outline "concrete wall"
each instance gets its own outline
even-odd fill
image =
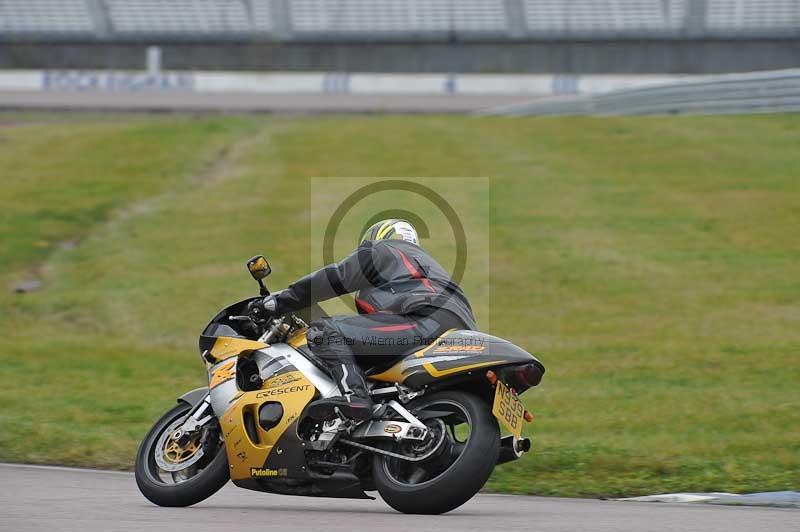
[[[275,43],[271,42],[183,43],[89,43],[0,42],[0,69],[139,69],[144,67],[146,46],[156,44],[163,48],[163,68],[170,69],[281,71],[419,72],[578,73],[690,73],[697,74],[752,71],[800,67],[800,39],[761,39],[757,40],[645,40],[580,42],[550,41],[487,43]]]

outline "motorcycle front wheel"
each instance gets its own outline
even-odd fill
[[[400,512],[415,514],[441,514],[457,508],[473,497],[483,486],[490,476],[496,464],[500,446],[499,427],[487,404],[473,394],[457,391],[446,391],[415,399],[406,407],[429,427],[430,437],[423,442],[402,444],[400,448],[392,450],[408,456],[426,457],[420,461],[409,461],[376,453],[373,462],[373,478],[377,489],[386,503]]]
[[[135,478],[141,493],[154,504],[167,507],[186,507],[204,500],[212,495],[224,486],[230,478],[229,468],[224,444],[219,433],[219,428],[216,422],[204,428],[204,432],[188,439],[174,438],[179,435],[178,430],[192,409],[191,405],[181,402],[162,416],[149,431],[142,442],[137,453],[135,467]]]

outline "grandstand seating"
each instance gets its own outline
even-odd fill
[[[526,22],[529,29],[545,33],[584,33],[589,32],[612,33],[628,31],[661,31],[678,29],[684,24],[686,0],[674,0],[667,2],[660,0],[524,0]]]
[[[245,4],[238,0],[105,0],[112,30],[121,34],[142,33],[156,34],[163,33],[183,34],[188,33],[233,33],[250,31],[250,23]]]
[[[162,37],[209,36],[249,37],[255,35],[281,39],[325,37],[332,38],[366,37],[372,40],[421,37],[448,34],[468,39],[483,36],[593,38],[625,36],[682,36],[692,17],[692,35],[789,35],[800,36],[800,0],[282,0],[0,0],[0,37],[24,35],[66,36],[89,35],[103,39],[125,38],[155,35]],[[694,1],[703,1],[706,9],[688,11]]]
[[[0,34],[7,33],[11,34],[24,33],[46,32],[60,34],[91,34],[94,30],[94,25],[86,0],[0,0]]]
[[[775,29],[795,29],[800,28],[800,0],[712,0],[708,5],[706,20],[706,27],[712,31],[724,31],[747,32]]]
[[[505,6],[502,0],[405,0],[295,0],[289,3],[294,30],[301,32],[330,33],[358,33],[397,32],[412,33],[430,31],[487,31],[502,32],[506,29]]]
[[[252,16],[252,21],[253,29],[258,32],[270,32],[275,30],[275,22],[272,7],[272,3],[268,0],[256,0],[251,2]]]

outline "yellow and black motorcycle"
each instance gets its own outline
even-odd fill
[[[230,479],[239,487],[278,494],[328,497],[371,498],[364,492],[376,490],[391,507],[406,513],[441,514],[462,505],[481,489],[496,465],[518,459],[530,449],[530,440],[521,436],[523,422],[532,420],[517,395],[540,382],[545,368],[535,357],[505,340],[476,331],[450,330],[428,345],[416,347],[405,356],[381,367],[365,368],[373,400],[380,405],[376,419],[359,423],[341,418],[320,423],[304,416],[304,409],[313,399],[341,394],[325,366],[306,345],[306,331],[314,310],[265,320],[252,313],[252,297],[221,310],[204,329],[198,345],[208,373],[208,386],[191,391],[178,398],[177,405],[158,420],[141,443],[136,459],[136,482],[146,498],[160,506],[189,506],[210,497]],[[265,296],[269,293],[262,281],[272,271],[264,256],[256,256],[246,264]],[[510,435],[501,438],[498,421]]]

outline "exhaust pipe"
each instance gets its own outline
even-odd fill
[[[508,436],[501,438],[498,459],[496,464],[498,465],[516,460],[522,457],[523,454],[530,451],[531,447],[531,441],[527,438],[518,439],[513,436]]]

